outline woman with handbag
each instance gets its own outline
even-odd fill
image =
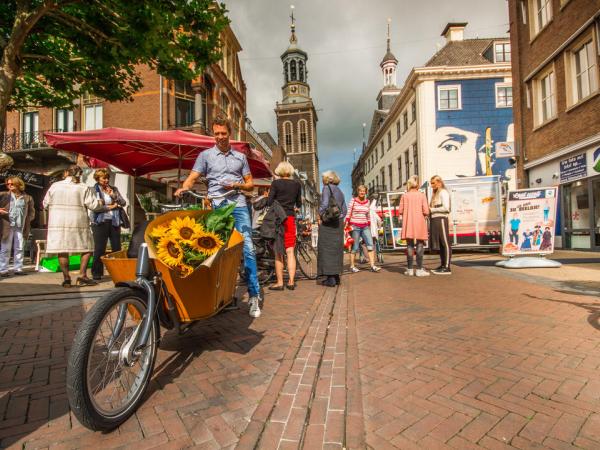
[[[319,224],[317,267],[317,273],[318,277],[325,278],[322,285],[333,287],[340,283],[340,275],[343,270],[344,232],[344,220],[347,213],[347,209],[343,193],[338,186],[340,182],[339,176],[334,171],[327,171],[322,174],[323,190],[321,196],[321,202],[319,210],[320,219]]]
[[[101,210],[93,212],[92,229],[94,240],[94,248],[92,270],[92,275],[94,280],[100,280],[103,275],[103,265],[101,258],[106,252],[107,242],[110,240],[112,252],[121,251],[120,233],[121,235],[121,227],[127,225],[128,219],[125,220],[126,214],[123,207],[127,204],[116,187],[110,186],[109,182],[110,172],[106,169],[99,169],[95,171],[94,176],[96,183],[93,189],[96,197],[104,202],[104,206]]]

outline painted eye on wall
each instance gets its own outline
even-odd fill
[[[440,144],[439,148],[443,149],[449,152],[458,150],[458,146],[454,144],[450,143],[446,143],[441,145]]]

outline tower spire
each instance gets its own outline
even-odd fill
[[[295,26],[294,9],[294,5],[290,5],[291,11],[291,16],[290,14],[291,22],[291,29],[290,44],[296,44],[297,42],[297,38],[295,34]]]
[[[390,30],[391,18],[388,18],[387,21],[387,52],[390,53]]]

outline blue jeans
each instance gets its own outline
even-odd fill
[[[358,253],[359,248],[360,244],[360,239],[361,235],[366,246],[368,251],[373,251],[373,244],[371,232],[369,226],[362,227],[353,226],[352,230],[351,235],[354,240],[352,250],[353,253]]]
[[[233,215],[235,222],[235,229],[243,235],[244,239],[243,253],[244,259],[245,273],[247,281],[249,296],[258,296],[260,292],[260,288],[258,280],[256,256],[252,240],[252,229],[251,218],[247,206],[237,207],[233,210]]]

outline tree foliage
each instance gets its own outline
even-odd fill
[[[219,35],[228,22],[225,8],[212,0],[2,0],[0,4],[0,47],[2,51],[0,70],[0,134],[4,131],[6,111],[33,105],[51,107],[67,107],[84,92],[112,101],[127,100],[142,87],[142,80],[136,70],[137,64],[146,64],[164,76],[175,79],[193,79],[203,68],[219,59]]]

